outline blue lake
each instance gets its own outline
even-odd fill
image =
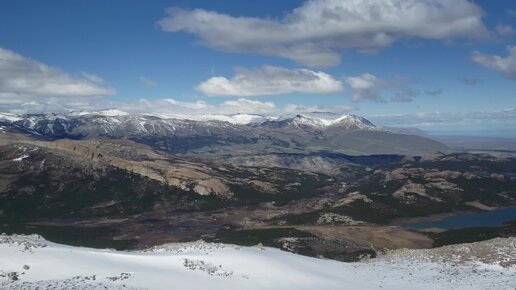
[[[402,226],[411,229],[436,228],[451,229],[457,229],[475,227],[491,227],[498,226],[511,221],[516,220],[516,207],[509,208],[506,208],[483,212],[464,214],[447,218],[439,221],[415,223],[413,224],[406,224]]]

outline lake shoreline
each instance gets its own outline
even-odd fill
[[[516,208],[516,205],[511,205],[509,206],[493,207],[489,210],[484,210],[477,208],[469,210],[463,210],[444,213],[441,213],[424,216],[417,217],[403,218],[397,218],[390,222],[388,225],[392,226],[396,226],[412,230],[421,230],[424,228],[420,229],[408,228],[408,225],[431,222],[438,222],[450,218],[469,214],[473,214],[484,213],[502,210],[513,208]]]

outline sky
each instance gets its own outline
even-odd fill
[[[0,1],[0,112],[29,113],[81,110],[91,111],[114,108],[136,113],[187,114],[218,114],[251,113],[277,116],[308,112],[363,115],[379,125],[416,127],[433,132],[453,132],[468,134],[516,135],[516,76],[516,2],[503,0],[334,0],[186,1],[101,0],[79,1],[60,0],[46,1]]]

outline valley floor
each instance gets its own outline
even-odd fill
[[[256,247],[247,247],[199,242],[163,245],[142,251],[125,251],[103,250],[65,246],[49,242],[38,236],[0,235],[0,289],[98,289],[516,289],[516,238],[497,239],[470,244],[456,245],[424,250],[397,250],[386,253],[378,258],[354,263],[346,263],[302,256],[270,248]]]

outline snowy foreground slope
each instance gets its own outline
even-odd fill
[[[62,289],[516,289],[516,239],[499,239],[473,244],[446,247],[430,250],[405,250],[389,253],[377,259],[356,263],[344,263],[328,260],[305,257],[270,248],[242,247],[201,242],[165,245],[144,251],[122,252],[65,246],[49,242],[38,236],[12,236],[0,235],[0,289]]]

